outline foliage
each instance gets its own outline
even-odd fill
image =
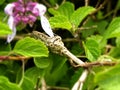
[[[44,42],[41,42],[32,38],[27,37],[23,39],[18,41],[15,46],[13,50],[14,53],[20,54],[27,57],[27,56],[30,57],[36,57],[47,56],[48,54],[48,50],[44,44],[42,43]]]
[[[4,24],[6,23],[0,22],[1,27],[0,28],[0,34],[2,35],[6,34],[7,36],[7,34],[11,34],[11,30],[9,29],[8,25]]]
[[[120,81],[120,64],[119,66],[120,58],[120,19],[118,11],[120,10],[120,0],[112,1],[107,0],[92,2],[94,1],[89,1],[88,5],[85,6],[87,0],[47,0],[44,3],[44,0],[40,2],[44,4],[48,7],[48,11],[45,15],[49,17],[49,21],[54,33],[62,37],[65,45],[76,57],[78,57],[85,62],[94,63],[92,62],[97,62],[101,63],[105,61],[109,63],[114,62],[118,64],[116,65],[106,66],[101,64],[96,67],[92,65],[89,69],[90,71],[88,75],[86,80],[84,81],[83,90],[119,90],[120,88],[119,79]],[[34,30],[42,32],[41,27],[37,20],[31,28],[28,24],[25,28],[21,25],[16,29],[20,29],[17,34],[14,40],[10,44],[6,43],[6,35],[11,34],[11,30],[9,28],[7,24],[7,18],[5,18],[4,7],[9,3],[16,1],[17,0],[1,0],[0,5],[1,9],[0,10],[0,64],[0,90],[39,90],[45,82],[49,88],[53,88],[53,87],[62,89],[63,88],[71,89],[80,76],[85,69],[81,67],[76,68],[71,65],[67,57],[61,56],[62,55],[52,53],[46,45],[41,41],[33,38],[28,35]],[[102,4],[105,8],[101,8]],[[34,1],[40,1],[36,0]],[[109,3],[109,5],[106,4]]]

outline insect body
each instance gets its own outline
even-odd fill
[[[37,39],[39,39],[45,43],[47,47],[48,46],[51,50],[51,51],[58,54],[63,55],[67,57],[71,60],[75,62],[77,62],[75,63],[81,65],[79,66],[84,66],[85,63],[81,60],[79,59],[74,55],[65,47],[63,42],[62,41],[61,37],[59,36],[50,37],[42,33],[37,31],[33,31],[32,34],[33,37]]]

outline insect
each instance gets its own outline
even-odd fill
[[[46,45],[47,46],[50,48],[53,53],[55,53],[66,56],[67,57],[71,60],[75,62],[77,64],[81,66],[84,66],[85,63],[74,55],[65,47],[63,42],[62,41],[61,37],[57,35],[53,37],[50,37],[42,33],[37,31],[33,31],[32,33],[32,37],[35,37],[33,38],[38,39],[44,42]]]

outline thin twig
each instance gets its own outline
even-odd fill
[[[118,0],[117,3],[117,4],[114,10],[113,17],[113,19],[116,15],[119,9],[119,6],[120,0]]]
[[[114,13],[114,10],[109,11],[106,15],[105,15],[98,20],[102,20]]]
[[[82,27],[78,28],[76,33],[78,34],[81,33],[82,29],[83,30],[96,29],[97,27],[97,25],[94,25],[90,27]]]
[[[93,15],[99,11],[107,4],[108,0],[103,0],[105,1],[101,4],[100,4],[98,8],[95,8],[97,9],[90,14],[91,15]],[[86,22],[90,19],[88,18],[83,22],[82,26],[86,24]]]
[[[89,4],[89,0],[85,0],[85,6],[88,6]]]
[[[21,79],[18,85],[21,86],[23,82],[24,78],[24,74],[25,66],[25,62],[26,61],[22,60],[22,74]]]
[[[41,90],[47,90],[47,86],[44,78],[41,79],[42,87],[41,85]]]
[[[66,38],[68,39],[63,39],[63,42],[78,42],[78,40],[74,38]]]
[[[90,14],[92,15],[96,13],[100,10],[107,4],[108,0],[103,0],[105,1],[101,4],[100,5],[95,11]]]
[[[71,90],[82,90],[83,84],[85,81],[88,75],[89,72],[86,68],[82,73],[80,77],[77,81],[73,86]]]
[[[50,8],[51,7],[52,7],[46,0],[42,0],[42,1],[46,6]]]
[[[70,62],[73,67],[78,67],[89,68],[97,66],[113,66],[119,63],[120,62],[108,61],[100,61],[90,62],[86,62],[82,65],[77,64],[73,61],[75,60],[69,59]]]
[[[16,35],[14,38],[14,40],[18,40],[22,39],[27,36],[30,36],[29,32],[28,34]],[[7,35],[0,35],[0,39],[2,39],[6,40],[7,39]]]
[[[15,36],[14,40],[19,40],[23,38],[22,36],[17,36],[19,35]],[[4,36],[0,36],[0,39],[5,39],[6,41],[7,36],[5,34]]]
[[[82,30],[86,30],[93,29],[97,28],[97,25],[94,25],[90,27],[81,27],[77,29],[81,31]]]
[[[106,61],[102,61],[90,62],[84,62],[86,63],[82,66],[78,64],[76,64],[73,60],[69,59],[70,63],[73,67],[77,67],[78,69],[78,67],[89,68],[97,66],[113,66],[119,63],[119,62]]]
[[[65,3],[66,1],[67,0],[62,0],[62,1],[61,5]]]
[[[90,63],[86,62],[85,65],[86,66],[82,66],[88,68],[96,66],[113,66],[117,64],[117,62],[105,61],[98,61],[94,62],[88,62]]]
[[[101,0],[98,0],[96,6],[95,4],[95,8],[98,8]]]
[[[0,56],[0,59],[1,61],[6,60],[17,60],[15,61],[20,60],[27,60],[31,58],[31,57],[18,56]]]

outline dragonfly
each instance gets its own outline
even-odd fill
[[[76,64],[82,67],[85,66],[85,63],[70,52],[65,46],[63,42],[61,37],[57,35],[53,36],[55,37],[50,37],[47,35],[43,33],[37,31],[33,31],[31,35],[33,36],[31,37],[35,37],[33,38],[43,41],[47,47],[49,47],[52,52],[58,54],[66,56],[68,59],[69,57],[69,60],[74,62]]]

